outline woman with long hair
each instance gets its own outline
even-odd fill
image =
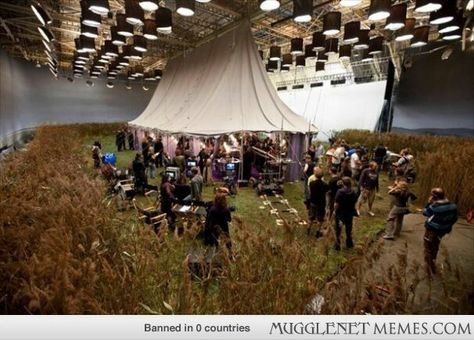
[[[217,193],[214,200],[213,206],[209,210],[207,215],[204,233],[204,243],[209,246],[213,246],[218,247],[221,238],[226,238],[225,242],[228,249],[232,248],[231,247],[229,228],[229,222],[231,222],[231,214],[230,210],[227,205],[226,195],[222,193]]]

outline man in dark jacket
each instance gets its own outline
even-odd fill
[[[342,180],[343,188],[338,191],[335,198],[335,207],[334,205],[335,212],[336,222],[335,226],[336,236],[335,250],[340,250],[341,223],[344,224],[346,233],[346,244],[347,248],[353,248],[352,231],[353,218],[356,213],[355,206],[357,199],[356,193],[352,189],[352,183],[351,178],[345,176]]]
[[[325,219],[326,211],[326,194],[329,190],[329,186],[323,179],[323,173],[322,169],[315,167],[314,170],[315,180],[309,183],[310,197],[309,222],[307,232],[309,236],[313,223],[316,223],[317,227],[316,236],[318,238],[322,236],[320,229]]]
[[[436,273],[436,267],[435,262],[439,248],[440,242],[443,236],[451,232],[453,226],[456,222],[458,218],[457,206],[449,201],[446,197],[444,190],[440,188],[434,188],[431,192],[429,202],[423,211],[423,215],[427,217],[425,224],[424,247],[425,259],[428,271],[433,274]]]
[[[368,201],[369,212],[368,212],[370,216],[375,216],[372,210],[373,204],[375,200],[376,193],[379,189],[379,175],[377,170],[378,166],[376,162],[372,161],[369,165],[369,167],[363,170],[361,174],[359,183],[360,187],[360,194],[359,199],[357,203],[357,210],[359,215],[361,205]]]

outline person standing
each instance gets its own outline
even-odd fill
[[[374,160],[378,165],[378,167],[379,173],[382,169],[383,171],[383,166],[385,158],[387,154],[387,150],[385,146],[381,143],[380,142],[376,148],[375,147],[374,154]]]
[[[329,187],[329,190],[327,195],[328,197],[328,215],[331,219],[334,212],[334,208],[335,198],[338,190],[342,188],[342,185],[341,178],[338,174],[337,170],[331,166],[329,170],[330,174],[330,179],[328,183]]]
[[[361,192],[358,199],[357,204],[357,213],[360,214],[360,210],[363,203],[368,202],[369,211],[368,214],[372,217],[376,215],[373,212],[373,204],[375,199],[376,193],[379,189],[379,175],[377,169],[378,167],[376,162],[373,161],[369,163],[369,167],[363,170],[361,174],[359,183]]]
[[[160,194],[161,212],[166,213],[168,221],[170,222],[170,225],[173,229],[176,218],[176,214],[172,211],[173,202],[175,201],[174,191],[175,193],[175,187],[170,179],[169,175],[165,174],[162,179],[162,182],[160,188]]]
[[[135,149],[134,142],[134,134],[132,130],[129,130],[128,133],[127,138],[128,140],[129,150],[133,150]]]
[[[154,145],[154,152],[156,159],[155,157],[156,163],[155,161],[156,167],[163,167],[163,155],[164,147],[161,136],[159,136],[156,141]]]
[[[192,176],[191,183],[190,181],[191,192],[190,196],[186,198],[196,201],[202,201],[202,197],[203,185],[204,181],[203,178],[199,172],[199,170],[196,166],[191,169]]]
[[[308,210],[309,208],[309,204],[310,194],[308,185],[308,181],[309,177],[313,174],[315,165],[312,161],[310,155],[306,155],[304,161],[305,159],[305,162],[303,168],[303,174],[302,178],[304,191],[304,202],[307,208]]]
[[[318,142],[316,146],[316,152],[315,156],[317,159],[321,159],[325,154],[325,150],[323,145],[321,144],[323,143]]]
[[[404,181],[399,181],[394,186],[390,188],[389,192],[388,192],[392,200],[393,206],[389,213],[387,220],[386,234],[383,237],[384,239],[393,240],[397,237],[399,237],[402,228],[404,216],[409,213],[408,205],[409,201],[417,200],[417,196],[408,189],[408,184]]]
[[[342,162],[346,156],[346,153],[344,145],[341,143],[337,145],[333,154],[332,159],[332,163],[331,161],[332,166],[336,167],[337,170],[340,171]]]
[[[326,212],[326,194],[329,190],[329,186],[323,179],[323,170],[315,166],[314,171],[315,180],[309,182],[310,198],[309,221],[307,232],[308,236],[310,234],[313,223],[316,223],[316,237],[318,238],[322,236],[320,229],[322,224],[324,223]]]
[[[358,182],[360,177],[361,171],[361,163],[360,158],[362,153],[360,148],[358,148],[351,154],[350,159],[351,174],[353,179],[357,184]]]
[[[342,180],[343,188],[337,191],[334,207],[335,211],[335,221],[336,241],[334,247],[335,250],[339,251],[341,248],[340,244],[341,228],[341,224],[344,224],[345,228],[346,238],[346,247],[349,249],[353,247],[352,232],[353,218],[356,213],[355,206],[357,201],[357,197],[356,193],[352,189],[352,180],[348,177],[344,177]]]
[[[447,199],[445,192],[442,188],[432,188],[428,203],[423,210],[423,215],[428,218],[425,222],[424,249],[424,256],[428,271],[431,275],[436,273],[436,267],[435,263],[441,240],[444,236],[452,231],[452,227],[456,222],[458,218],[458,213],[457,206]]]

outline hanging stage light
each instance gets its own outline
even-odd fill
[[[144,80],[147,81],[155,81],[157,80],[153,75],[151,72],[146,72],[144,76]]]
[[[404,27],[405,25],[406,16],[407,12],[407,4],[405,3],[401,3],[391,7],[390,12],[390,16],[387,18],[385,28],[386,29],[394,31],[398,30]]]
[[[297,55],[295,62],[296,68],[302,68],[306,66],[306,60],[304,56],[303,55],[299,55],[298,57]]]
[[[295,38],[291,39],[291,54],[295,55],[299,55],[303,54],[303,39],[301,38]]]
[[[117,29],[117,33],[125,37],[132,37],[133,35],[133,26],[129,23],[126,20],[126,16],[125,14],[117,13],[116,15]]]
[[[50,44],[46,41],[44,40],[42,40],[42,42],[45,48],[50,52],[52,51]]]
[[[439,33],[444,34],[457,30],[464,26],[463,18],[462,15],[462,11],[461,11],[457,13],[456,14],[453,20],[447,23],[439,25],[438,29]]]
[[[430,26],[425,25],[427,26],[422,26],[415,28],[414,35],[414,37],[411,44],[411,47],[421,47],[427,45],[429,37]]]
[[[321,61],[325,62],[328,61],[328,58],[324,50],[322,50],[318,52],[318,54],[317,61]]]
[[[260,0],[260,9],[264,11],[270,11],[278,9],[280,6],[280,1],[278,0]]]
[[[281,60],[281,48],[278,46],[271,46],[270,49],[270,56],[269,60],[274,61],[275,61]]]
[[[80,2],[81,8],[81,21],[84,25],[94,27],[99,27],[101,24],[101,16],[98,14],[94,13],[89,10],[89,7],[87,1],[83,0]]]
[[[266,64],[266,68],[267,72],[273,72],[277,70],[278,70],[278,60],[269,60],[267,66]]]
[[[134,48],[132,48],[130,54],[130,59],[133,60],[139,61],[143,59],[143,52],[141,52],[137,50]]]
[[[363,1],[361,0],[341,0],[339,4],[343,7],[352,7],[358,5]]]
[[[108,81],[106,85],[107,87],[107,88],[111,89],[114,88],[114,83],[112,81]],[[116,79],[114,78],[116,77],[112,78],[112,79]],[[110,79],[109,77],[108,79]]]
[[[362,53],[362,57],[361,61],[364,62],[371,62],[375,59],[373,59],[373,55],[372,55],[368,53],[368,50],[364,50]]]
[[[106,40],[104,44],[104,50],[106,55],[111,57],[112,58],[119,57],[118,46],[114,45],[111,40]]]
[[[137,65],[136,67],[135,65],[133,76],[138,78],[139,77],[143,77],[144,75],[144,69],[142,65]]]
[[[134,75],[133,77],[133,73],[132,70],[128,70],[127,77],[128,80],[134,80],[136,79]]]
[[[339,12],[329,12],[324,16],[323,23],[323,34],[327,36],[329,36],[337,34],[340,32],[341,22],[341,13]]]
[[[170,34],[172,31],[172,11],[169,9],[165,7],[159,7],[155,14],[156,18],[157,28],[157,32],[164,34]]]
[[[49,29],[44,27],[39,26],[38,29],[39,32],[45,41],[49,43],[55,40],[54,36],[53,35]]]
[[[454,18],[456,14],[457,10],[456,5],[456,1],[450,0],[443,0],[442,3],[442,7],[440,10],[433,12],[430,13],[430,24],[435,25],[439,25],[447,23],[452,21]]]
[[[94,39],[98,37],[98,28],[85,25],[82,22],[81,25],[81,34],[87,37],[92,38]]]
[[[320,71],[324,71],[325,69],[325,63],[324,61],[320,61],[318,60],[315,65],[316,72]]]
[[[313,33],[313,38],[312,43],[314,52],[315,51],[319,51],[324,50],[325,38],[326,38],[324,34],[321,32],[317,32]]]
[[[45,26],[51,24],[52,24],[52,19],[43,7],[38,3],[30,5],[33,12],[42,25]]]
[[[85,36],[81,35],[79,39],[80,39],[81,51],[78,50],[78,52],[84,52],[91,53],[96,51],[95,45],[95,41],[93,38],[89,38]]]
[[[378,36],[371,39],[370,38],[369,45],[369,52],[367,52],[371,55],[381,53],[383,52],[383,43],[384,39],[382,36]]]
[[[369,15],[368,19],[372,21],[376,21],[385,19],[390,16],[390,0],[371,0],[371,2],[369,10]]]
[[[293,65],[293,55],[289,53],[288,54],[284,54],[283,57],[282,62],[282,66],[288,66],[288,67]]]
[[[338,39],[336,38],[330,38],[326,40],[325,45],[325,53],[326,55],[330,55],[337,54],[338,52]]]
[[[111,80],[115,80],[116,78],[116,73],[110,72],[111,71],[107,72],[107,79]]]
[[[87,60],[88,62],[90,57],[88,53],[85,53],[77,52],[77,59],[82,60],[87,62]]]
[[[354,21],[352,22],[346,23],[344,27],[344,39],[343,39],[345,43],[351,44],[355,43],[359,41],[360,23],[360,21]]]
[[[459,30],[452,31],[443,35],[442,38],[444,40],[448,41],[457,40],[462,38],[462,31],[461,29],[457,29]]]
[[[311,21],[313,12],[313,1],[311,0],[293,0],[293,17],[295,22],[307,22]]]
[[[305,58],[308,59],[316,59],[316,53],[313,49],[313,48],[312,44],[308,44],[306,45],[305,46]]]
[[[159,5],[157,0],[140,0],[139,3],[140,7],[145,11],[147,11],[152,12],[157,10],[159,6]]]
[[[403,41],[411,40],[414,36],[414,32],[416,23],[416,19],[414,18],[409,18],[405,20],[405,24],[404,28],[397,32],[395,40],[400,42]]]
[[[145,36],[138,35],[134,35],[134,39],[133,37],[134,42],[133,46],[135,50],[139,51],[140,52],[146,52],[147,50],[147,43],[145,38],[143,37]]]
[[[179,15],[187,17],[192,16],[195,14],[195,1],[193,0],[176,0],[176,10]]]
[[[148,40],[158,40],[157,29],[156,21],[152,19],[145,19],[143,30],[143,36]]]
[[[111,29],[111,35],[112,43],[117,46],[121,46],[125,44],[126,43],[126,39],[123,35],[119,35],[116,26],[112,26]]]
[[[415,11],[418,12],[427,13],[435,11],[438,11],[442,6],[441,0],[416,0]],[[456,1],[454,0],[449,0],[452,1]]]
[[[159,69],[158,69],[154,71],[154,76],[156,80],[160,80],[161,79],[163,75],[163,71]]]
[[[281,66],[280,71],[282,73],[288,73],[290,71],[290,67],[288,66]]]
[[[128,58],[127,58],[123,55],[122,55],[118,58],[118,62],[120,66],[124,67],[128,67],[130,64]]]
[[[369,47],[369,34],[370,30],[366,29],[368,30],[361,29],[359,32],[359,39],[357,43],[355,43],[354,48],[357,49],[365,49]]]
[[[133,49],[131,45],[124,45],[122,48],[123,59],[124,58],[129,60],[130,58],[131,60],[131,55],[132,49]]]
[[[109,1],[107,0],[88,0],[89,8],[90,11],[94,13],[103,16],[109,15],[108,14],[110,10]]]
[[[339,59],[342,60],[350,60],[352,55],[352,46],[350,45],[341,45],[339,49]]]
[[[144,13],[138,2],[138,0],[125,0],[125,6],[126,20],[129,24],[142,26],[143,25],[144,17]]]

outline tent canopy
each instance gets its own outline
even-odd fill
[[[282,131],[296,133],[316,132],[316,128],[300,116],[291,111],[279,98],[267,74],[253,38],[248,21],[243,21],[235,29],[208,43],[197,48],[191,52],[170,61],[167,67],[165,76],[157,88],[148,106],[142,114],[129,125],[147,129],[154,129],[167,133],[178,133],[191,135],[212,136],[243,131],[258,131],[271,132]]]

